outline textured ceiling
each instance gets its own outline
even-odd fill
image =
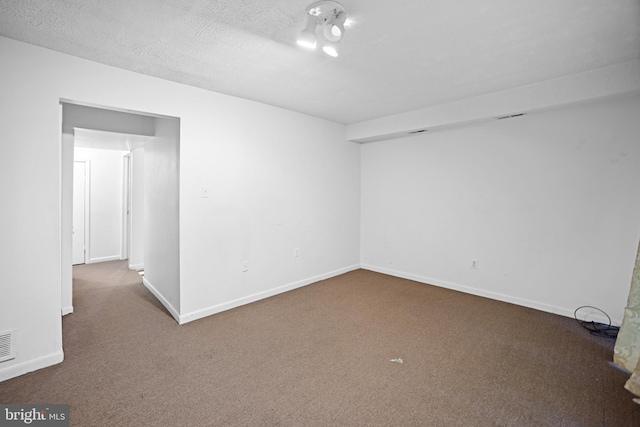
[[[0,0],[0,35],[102,63],[269,104],[348,124],[390,115],[576,73],[634,59],[640,58],[640,0],[597,1],[593,0],[406,0],[395,2],[371,0],[342,0],[352,22],[342,42],[341,57],[333,59],[319,52],[304,51],[296,46],[295,39],[304,26],[305,10],[312,0],[196,0],[187,2],[174,0]]]

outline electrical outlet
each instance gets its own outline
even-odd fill
[[[248,265],[248,261],[243,261],[241,262],[242,272],[247,272],[249,269]]]
[[[478,269],[478,265],[479,263],[477,259],[473,259],[471,260],[471,264],[470,268],[474,269]]]
[[[300,248],[294,248],[294,257],[296,258],[300,257]]]

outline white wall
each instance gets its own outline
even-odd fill
[[[61,133],[61,180],[60,184],[61,202],[61,285],[61,310],[63,315],[69,314],[73,312],[72,284],[72,240],[73,216],[72,212],[73,202],[74,139],[73,133]]]
[[[3,155],[0,159],[0,198],[9,202],[0,212],[2,231],[0,330],[19,328],[18,358],[0,364],[0,380],[63,360],[60,309],[61,296],[60,131],[58,104],[61,99],[180,118],[180,321],[187,321],[355,268],[359,266],[359,145],[345,142],[345,126],[277,108],[102,65],[0,37],[0,99]],[[240,263],[247,259],[251,269],[243,274]],[[210,198],[201,198],[203,185],[210,189]],[[301,248],[301,258],[293,258],[293,247]]]
[[[344,126],[254,103],[245,103],[237,100],[227,105],[229,109],[202,114],[200,135],[193,134],[193,128],[184,117],[181,123],[181,157],[180,250],[181,281],[192,285],[181,287],[182,323],[359,267],[359,145],[345,141]],[[242,272],[241,261],[248,261],[249,271]],[[202,198],[202,187],[209,189],[209,197]],[[300,248],[300,257],[294,257],[294,248]]]
[[[145,144],[144,165],[144,239],[145,270],[144,283],[154,293],[177,320],[179,320],[181,311],[180,300],[181,291],[180,287],[179,222],[179,144],[180,124],[178,119],[157,118],[155,125],[155,137]]]
[[[46,64],[33,62],[29,57],[21,57],[19,50],[10,50],[5,39],[0,39],[0,59],[5,66],[0,67],[0,105],[0,123],[3,129],[3,136],[0,142],[3,154],[0,158],[0,199],[4,201],[0,216],[2,228],[0,267],[0,332],[17,328],[17,358],[0,364],[0,380],[4,379],[44,366],[62,361],[61,310],[60,209],[60,148],[59,139],[60,127],[57,95],[33,83],[38,77],[47,80],[48,76],[33,71],[35,66],[46,68]]]
[[[145,179],[144,168],[144,147],[136,147],[131,152],[131,210],[130,208],[131,222],[130,251],[129,258],[129,268],[134,269],[139,271],[144,269],[144,183]]]
[[[117,260],[121,258],[122,238],[123,164],[123,157],[128,151],[99,149],[76,147],[74,151],[74,161],[90,161],[90,197],[88,219],[89,217],[89,246],[87,250],[87,256],[86,263],[91,263]]]
[[[640,102],[640,97],[636,95],[528,115],[522,117],[424,134],[414,137],[362,145],[362,259],[363,267],[570,316],[579,305],[591,305],[601,308],[619,323],[622,319],[640,233]],[[480,262],[477,270],[469,268],[473,258]]]

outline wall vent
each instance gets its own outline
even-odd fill
[[[526,115],[526,113],[519,113],[517,114],[509,115],[498,117],[496,117],[497,120],[501,120],[511,118],[518,117]]]
[[[16,358],[16,330],[10,330],[12,331],[0,332],[0,362],[7,361]]]

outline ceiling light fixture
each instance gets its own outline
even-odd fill
[[[336,14],[336,16],[328,20],[324,26],[323,30],[323,34],[326,40],[333,42],[339,41],[342,37],[345,31],[344,25],[346,18],[346,12],[341,11]]]
[[[305,48],[310,49],[315,49],[317,43],[316,39],[316,35],[317,17],[309,14],[307,14],[306,19],[306,24],[305,28],[301,33],[297,40],[297,44]]]
[[[305,29],[300,34],[297,41],[298,45],[310,49],[315,49],[318,44],[320,44],[324,52],[333,57],[337,57],[339,50],[339,43],[343,38],[345,31],[344,25],[347,18],[347,13],[343,6],[339,3],[335,1],[319,1],[311,5],[307,8]]]

